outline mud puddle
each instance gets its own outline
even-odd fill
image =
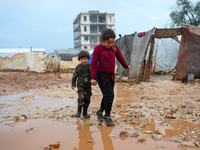
[[[12,127],[8,125],[0,124],[1,132],[0,140],[1,142],[1,149],[17,149],[42,150],[52,144],[60,143],[60,147],[55,149],[70,149],[74,150],[79,149],[90,149],[103,150],[101,149],[110,150],[118,150],[125,149],[129,150],[133,149],[146,149],[150,150],[157,149],[173,149],[186,150],[191,148],[187,147],[183,146],[178,143],[172,142],[170,138],[162,140],[156,140],[152,138],[151,134],[145,132],[148,128],[148,131],[155,131],[158,129],[162,129],[162,127],[157,124],[154,119],[149,121],[149,123],[154,123],[146,127],[143,131],[137,130],[132,126],[119,122],[118,121],[116,127],[110,127],[104,126],[98,123],[96,116],[91,116],[90,120],[85,118],[80,119],[72,118],[65,118],[61,120],[45,119],[28,120],[24,122],[14,123]],[[171,129],[166,129],[166,134],[162,138],[170,136],[170,134],[176,135],[180,134],[180,128],[177,128]],[[121,131],[127,132],[128,135],[120,136]],[[176,122],[182,126],[188,126],[183,122]],[[137,133],[139,135],[135,137],[133,135]],[[199,148],[192,148],[195,150]],[[193,126],[194,128],[197,126]]]
[[[127,83],[115,83],[115,95],[111,116],[115,123],[115,127],[109,127],[104,123],[100,123],[97,119],[96,112],[99,108],[102,96],[101,92],[98,86],[93,86],[91,102],[89,109],[90,118],[77,118],[73,117],[77,109],[77,91],[71,89],[69,82],[63,84],[55,85],[56,81],[53,85],[49,78],[44,86],[35,86],[40,88],[33,89],[28,92],[22,92],[18,94],[3,96],[0,97],[0,139],[1,149],[17,149],[42,150],[49,149],[50,146],[59,144],[59,148],[52,148],[58,150],[73,149],[71,150],[86,149],[104,150],[139,149],[146,149],[150,150],[157,149],[164,149],[195,150],[199,149],[200,133],[200,88],[199,84],[184,84],[161,78],[147,82],[143,82],[138,85],[130,85]],[[34,79],[35,75],[30,76]],[[50,76],[51,74],[45,76]]]

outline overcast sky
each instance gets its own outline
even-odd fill
[[[118,0],[120,1],[114,0],[0,0],[0,48],[28,48],[32,47],[35,48],[45,48],[47,53],[54,52],[55,49],[60,48],[73,48],[73,22],[78,13],[82,12],[86,12],[92,10],[98,10],[101,12],[114,12],[115,16],[116,24],[115,24],[117,39],[119,34],[125,35],[134,33],[135,31],[139,32],[148,31],[154,27],[158,28],[162,28],[169,27],[170,20],[169,15],[170,11],[170,7],[174,6],[177,0]],[[192,3],[195,3],[200,0],[191,0]]]

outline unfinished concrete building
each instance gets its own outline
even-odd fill
[[[100,43],[99,40],[99,36],[101,33],[102,29],[107,28],[105,27],[110,28],[115,31],[115,13],[109,13],[103,12],[105,13],[101,13],[98,11],[90,11],[86,12],[82,12],[79,14],[77,16],[74,20],[73,24],[74,42],[74,48],[83,49],[92,49]]]

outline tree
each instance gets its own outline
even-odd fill
[[[196,26],[200,24],[200,1],[195,4],[194,4],[188,0],[177,0],[176,3],[177,4],[173,7],[171,7],[172,12],[170,14],[171,22],[172,20],[171,27],[177,27],[181,26],[181,23],[187,24],[194,25]]]

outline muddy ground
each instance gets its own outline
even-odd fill
[[[116,125],[113,127],[106,126],[105,122],[101,123],[97,120],[96,112],[98,109],[101,101],[102,95],[98,86],[93,86],[91,104],[89,110],[90,118],[75,118],[74,115],[78,106],[76,101],[77,97],[76,90],[71,89],[71,81],[72,73],[47,73],[43,74],[33,73],[22,73],[0,72],[0,145],[2,150],[46,150],[50,149],[59,150],[104,150],[119,150],[123,149],[130,150],[134,149],[149,150],[160,149],[167,150],[171,149],[186,150],[195,150],[200,149],[200,84],[199,79],[189,83],[174,82],[171,80],[172,76],[168,75],[152,76],[150,82],[143,82],[131,85],[125,82],[116,82],[115,87],[115,97],[112,112],[112,117]]]

